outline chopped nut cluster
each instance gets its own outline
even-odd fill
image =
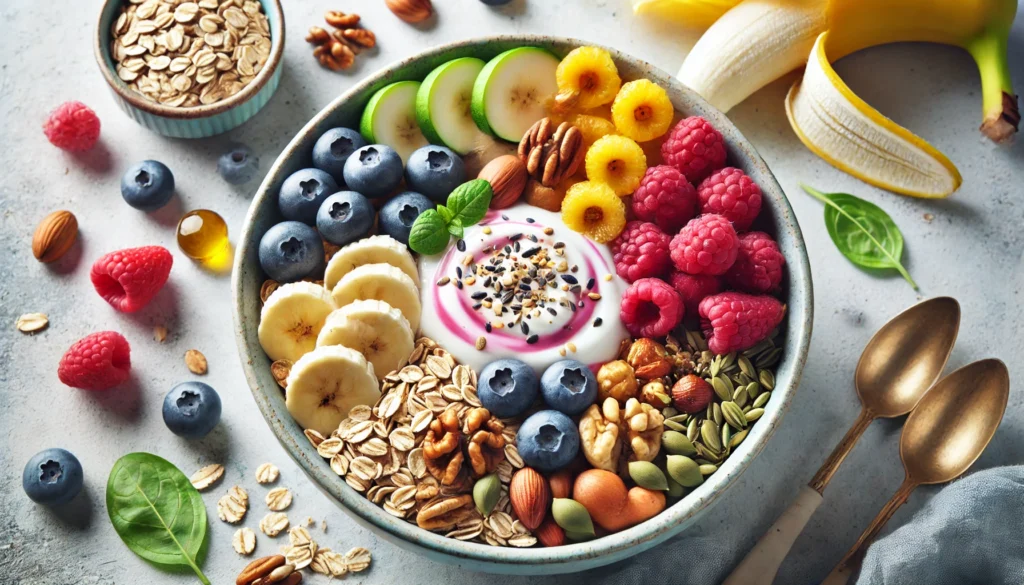
[[[317,26],[311,27],[305,40],[314,45],[313,55],[322,66],[333,71],[341,71],[351,68],[355,62],[356,55],[366,49],[373,49],[376,45],[376,35],[371,31],[364,28],[359,28],[360,16],[332,10],[325,13],[325,22],[335,29],[329,32],[324,28]]]

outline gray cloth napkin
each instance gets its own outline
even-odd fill
[[[942,489],[909,521],[878,540],[869,548],[856,585],[1024,585],[1024,466],[996,468],[977,472]]]

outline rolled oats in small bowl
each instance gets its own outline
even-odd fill
[[[278,85],[284,38],[283,15],[278,0],[107,0],[100,17],[96,37],[96,58],[123,111],[148,129],[173,137],[196,138],[222,133],[245,122],[265,105]]]

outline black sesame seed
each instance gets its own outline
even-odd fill
[[[532,278],[529,276],[525,276],[520,279],[520,283],[523,283],[528,284],[532,283]]]
[[[575,293],[577,294],[581,293],[582,289],[582,288],[579,284],[575,284],[569,287],[569,292]]]
[[[565,243],[563,242],[556,242],[553,247],[556,249],[564,248],[565,247]]]
[[[507,215],[503,214],[502,213],[501,217],[503,220],[508,221],[509,219]]]
[[[482,306],[482,303],[476,303],[471,307],[475,310],[479,310]]]
[[[547,307],[547,311],[552,315],[557,317],[558,313],[555,309],[551,307]]]
[[[462,288],[463,290],[463,284],[461,280],[456,280],[455,283],[456,287],[461,290]]]
[[[533,247],[523,252],[522,255],[525,258],[529,258],[535,256],[541,249],[538,245],[537,247]]]
[[[532,234],[527,238],[536,243],[539,242],[539,238],[535,235]]]
[[[472,294],[471,297],[474,300],[479,300],[484,299],[487,295],[488,294],[484,291],[479,291]]]
[[[508,239],[512,242],[515,242],[522,238],[524,234],[522,233],[517,233],[513,235]]]
[[[489,276],[487,277],[486,277],[482,285],[486,288],[490,288],[493,280],[493,277]]]
[[[510,254],[512,253],[512,249],[511,246],[507,245],[505,245],[503,249],[503,250],[505,253],[506,254]]]
[[[520,245],[518,241],[515,241],[513,244],[513,249],[515,252],[519,252],[521,249]]]
[[[594,278],[590,278],[587,284],[587,290],[592,290],[596,283]]]
[[[603,319],[599,317],[595,319],[594,323],[594,327],[600,327],[603,323]]]
[[[575,313],[577,311],[577,307],[575,303],[569,303],[568,306],[570,308],[571,312]]]
[[[490,322],[486,322],[485,325],[485,329],[488,333],[492,331],[492,326]]]
[[[457,240],[457,248],[460,252],[464,252],[466,249],[466,245],[465,240],[461,238]]]
[[[569,274],[565,274],[561,275],[562,280],[570,284],[578,284],[578,280],[576,277]]]
[[[529,336],[526,340],[528,344],[534,344],[539,340],[539,336],[536,334],[534,334]]]
[[[520,326],[521,330],[522,330],[523,334],[529,334],[529,326],[526,322],[522,322]]]
[[[456,269],[456,273],[458,278],[462,278],[463,276],[463,271],[461,267],[457,265]]]

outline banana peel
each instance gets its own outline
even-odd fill
[[[830,64],[863,48],[895,42],[914,41],[934,42],[962,47],[974,57],[981,73],[983,120],[980,130],[996,143],[1008,142],[1018,131],[1021,117],[1009,72],[1007,49],[1009,31],[1017,10],[1017,0],[741,0],[634,0],[634,11],[667,18],[670,13],[686,20],[688,13],[696,16],[695,26],[718,16],[690,52],[679,71],[679,79],[725,112],[762,87],[795,69],[805,67],[803,77],[794,83],[786,98],[786,111],[794,131],[807,147],[836,167],[880,188],[915,197],[946,197],[958,189],[963,179],[952,162],[929,143],[887,118],[853,93]]]

